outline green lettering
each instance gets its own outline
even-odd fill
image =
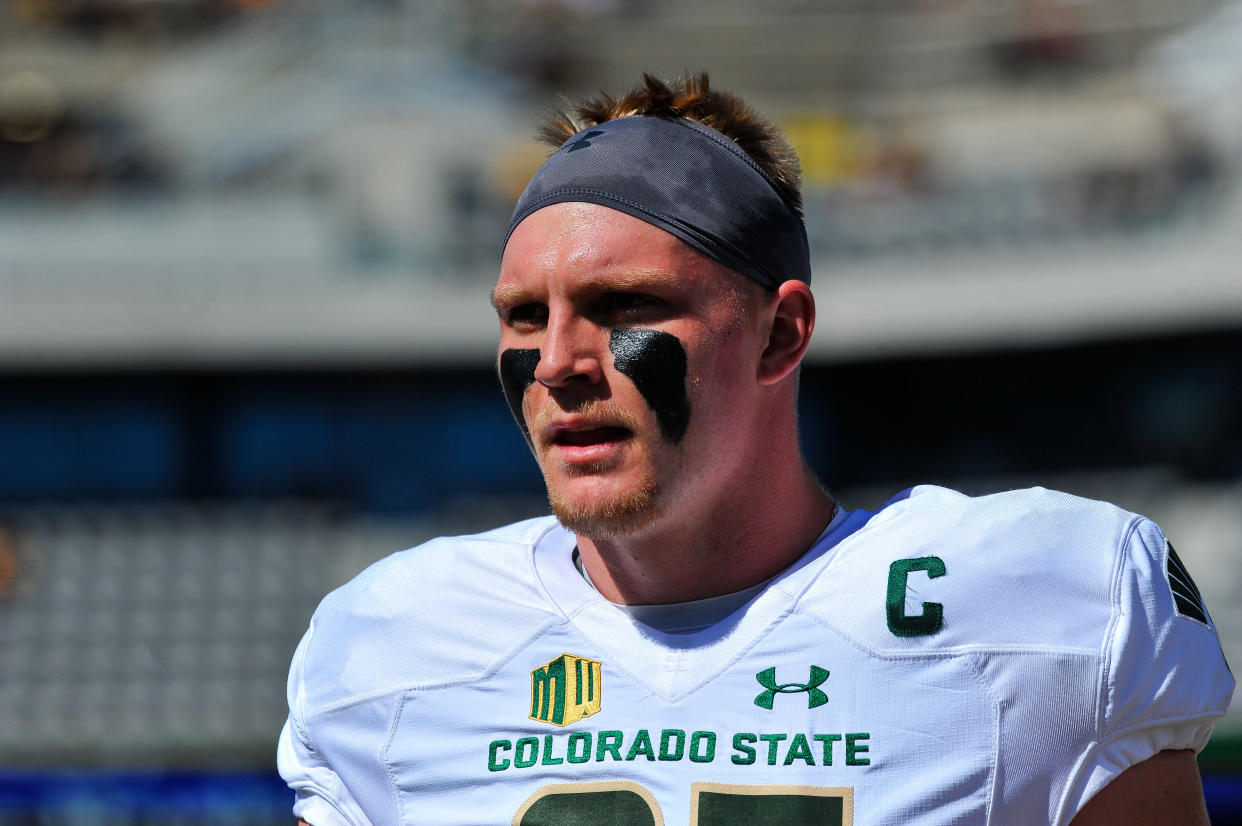
[[[591,742],[592,736],[590,732],[575,732],[568,737],[566,760],[570,763],[577,764],[588,762],[591,755]],[[580,751],[577,746],[581,746]]]
[[[748,744],[756,743],[758,738],[754,733],[738,733],[734,735],[732,742],[733,748],[738,753],[731,756],[731,760],[734,764],[741,765],[749,765],[756,762],[756,750]]]
[[[717,739],[716,733],[711,731],[696,731],[691,735],[689,757],[692,762],[707,763],[714,761]],[[706,750],[699,748],[702,743],[706,743]]]
[[[805,735],[801,733],[796,733],[792,739],[790,748],[782,765],[791,765],[798,758],[808,765],[815,765],[809,743]]]
[[[654,761],[656,758],[652,743],[647,729],[640,729],[637,734],[633,743],[626,757],[626,761],[633,761],[640,755],[644,755],[648,761]]]
[[[533,766],[537,760],[539,748],[538,747],[538,739],[535,737],[526,737],[518,740],[516,744],[515,753],[513,759],[513,766],[520,768],[525,768]]]
[[[543,751],[541,764],[546,766],[553,765],[558,765],[564,762],[563,758],[553,758],[553,750],[552,735],[545,735],[543,742]]]
[[[595,761],[602,762],[606,753],[611,755],[613,760],[619,761],[623,759],[620,752],[624,734],[617,730],[607,730],[599,732],[597,741]]]
[[[665,729],[661,733],[659,760],[664,761],[677,761],[683,759],[686,741],[686,734],[683,730]],[[675,751],[671,748],[675,740]]]
[[[908,637],[936,634],[943,626],[943,604],[934,602],[922,602],[922,614],[910,616],[905,613],[905,603],[909,575],[915,571],[925,571],[930,580],[945,575],[946,569],[944,561],[934,555],[913,559],[896,560],[890,565],[886,601],[888,627],[894,635]]]
[[[511,742],[507,740],[498,740],[491,743],[489,747],[488,767],[490,771],[496,772],[505,770],[510,766],[510,762],[508,758],[502,760],[498,759],[498,753],[502,750],[509,750],[512,746]]]
[[[783,733],[778,734],[760,734],[759,739],[766,741],[769,745],[767,760],[768,765],[776,765],[777,759],[777,749],[779,742],[787,739],[788,735]]]
[[[870,759],[858,757],[857,755],[869,752],[869,745],[858,742],[861,740],[869,740],[870,733],[848,733],[845,735],[846,749],[846,764],[851,766],[870,765]]]
[[[831,766],[833,761],[832,754],[833,744],[842,739],[840,734],[816,734],[812,736],[814,740],[823,743],[822,760],[822,765],[827,766]]]

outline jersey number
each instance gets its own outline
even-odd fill
[[[853,826],[853,789],[849,787],[823,787],[792,785],[757,786],[710,783],[693,783],[691,789],[690,826],[774,826],[778,824],[805,824],[809,826]],[[597,826],[664,826],[663,814],[652,792],[631,780],[606,782],[554,784],[542,787],[525,802],[513,819],[513,826],[576,826],[587,823]]]

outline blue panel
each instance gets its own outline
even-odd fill
[[[534,459],[508,409],[501,401],[498,392],[495,397],[475,398],[455,404],[450,400],[440,410],[432,412],[438,422],[436,444],[445,480],[458,492],[503,490],[520,492],[543,487]]]
[[[1218,826],[1227,826],[1231,824],[1242,823],[1242,777],[1206,775],[1203,779],[1204,791],[1212,823]]]
[[[134,772],[5,772],[0,773],[0,823],[58,822],[87,823],[106,818],[109,823],[207,823],[290,824],[293,795],[275,773],[209,772],[150,773]]]
[[[127,498],[168,496],[182,479],[181,429],[165,405],[156,400],[116,400],[90,397],[58,403],[42,400],[7,400],[0,412],[0,494],[8,499],[67,498]]]
[[[474,492],[528,492],[541,489],[542,484],[534,463],[498,392],[430,389],[397,397],[370,398],[352,409],[343,429],[344,449],[350,476],[360,482],[364,507],[381,511],[422,511],[432,509],[458,495]]]
[[[222,473],[224,486],[231,496],[341,495],[343,491],[342,469],[335,450],[338,426],[333,408],[327,399],[313,394],[291,398],[245,396],[238,400],[226,415],[222,428]]]

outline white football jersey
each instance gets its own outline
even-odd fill
[[[799,561],[733,614],[700,633],[667,635],[642,624],[595,592],[573,565],[574,536],[546,517],[470,537],[445,538],[390,556],[324,599],[294,657],[289,682],[290,716],[279,741],[279,769],[296,794],[294,813],[314,825],[593,824],[597,826],[771,824],[1065,824],[1112,777],[1164,749],[1201,749],[1229,702],[1234,684],[1203,601],[1156,525],[1116,507],[1038,488],[975,498],[933,486],[902,493],[879,511],[849,513]]]

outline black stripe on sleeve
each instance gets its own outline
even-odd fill
[[[1180,559],[1171,543],[1168,543],[1168,555],[1166,575],[1173,597],[1177,613],[1205,624],[1209,624],[1205,605],[1198,588],[1186,567]]]

